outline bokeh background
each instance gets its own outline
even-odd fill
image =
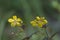
[[[48,24],[47,24],[47,32],[49,37],[55,33],[56,33],[55,36],[51,40],[60,40],[60,0],[0,0],[0,40],[24,40],[24,38],[29,37],[29,39],[25,39],[25,40],[48,40],[48,38],[47,35],[44,29],[41,29],[41,28],[34,28],[34,27],[32,27],[32,25],[30,23],[31,20],[33,20],[36,16],[40,16],[43,17],[44,16],[48,20]],[[14,15],[16,15],[19,17],[24,21],[25,26],[22,26],[23,29],[24,31],[21,31],[19,27],[15,27],[13,28],[13,27],[11,27],[11,25],[8,23],[8,19]],[[36,31],[38,31],[37,33]],[[57,31],[58,33],[56,33]],[[35,32],[36,32],[36,33]]]

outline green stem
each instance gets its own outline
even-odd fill
[[[49,37],[46,29],[48,28],[45,28],[45,31],[47,35],[47,37]]]
[[[58,33],[60,32],[57,32],[53,34],[49,39],[51,39]]]

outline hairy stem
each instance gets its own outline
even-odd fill
[[[51,39],[58,33],[60,32],[57,32],[53,34],[49,39]]]

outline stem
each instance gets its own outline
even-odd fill
[[[49,37],[47,32],[46,30],[47,37]]]
[[[48,28],[46,26],[45,31],[47,35],[47,37],[49,37],[46,29]]]
[[[57,32],[53,34],[49,39],[51,39],[58,33],[60,32]]]

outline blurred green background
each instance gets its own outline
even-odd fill
[[[42,16],[46,17],[46,18],[48,21],[47,28],[48,26],[47,30],[48,34],[49,37],[56,32],[59,32],[59,33],[58,33],[51,39],[54,40],[60,40],[60,5],[60,0],[0,0],[0,40],[22,40],[26,37],[30,37],[28,36],[33,35],[28,39],[31,40],[47,40],[46,35],[47,35],[44,29],[37,28],[33,28],[30,23],[31,19],[32,20],[37,16]],[[21,27],[25,30],[22,32],[20,31],[19,27],[14,27],[16,28],[11,27],[7,20],[9,20],[7,19],[13,16],[13,15],[17,15],[19,17],[24,21],[25,25],[26,26]],[[40,31],[36,33],[35,34],[36,31]],[[27,40],[27,39],[26,38],[26,40]]]

